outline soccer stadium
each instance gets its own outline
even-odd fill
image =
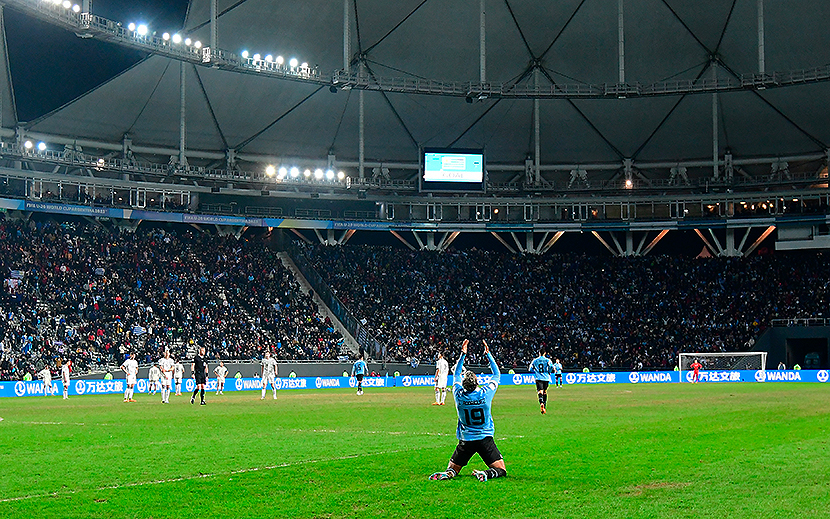
[[[819,0],[397,0],[0,0],[0,445],[0,517],[299,517],[303,518],[584,517],[830,517],[830,309],[830,3]]]

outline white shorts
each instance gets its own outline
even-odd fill
[[[275,386],[275,378],[272,374],[267,376],[263,376],[262,379],[262,387]]]
[[[217,384],[224,384],[225,380],[225,378],[223,378],[217,377]]]
[[[435,385],[436,388],[442,389],[446,389],[448,377],[446,376],[439,376],[437,381]]]
[[[62,379],[62,384],[63,382],[64,386],[69,386],[70,382],[70,380],[68,379]]]
[[[171,386],[172,379],[172,375],[170,374],[165,374],[162,379],[162,384],[166,386]]]
[[[127,375],[126,379],[126,383],[128,386],[135,385],[137,380],[135,375]]]
[[[180,385],[182,382],[182,378],[175,378],[175,383],[176,385]]]

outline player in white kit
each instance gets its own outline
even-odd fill
[[[269,382],[273,390],[273,398],[277,399],[277,389],[275,380],[278,373],[278,368],[276,360],[271,357],[270,351],[266,351],[265,355],[261,363],[262,373],[262,377],[261,381],[262,385],[262,392],[261,399],[262,401],[265,397]]]
[[[71,361],[67,359],[63,365],[61,369],[61,376],[63,388],[63,399],[68,399],[68,394],[70,383],[70,379]]]
[[[132,354],[127,354],[127,358],[120,367],[126,373],[126,389],[124,395],[124,402],[136,402],[133,398],[134,394],[134,387],[137,380],[138,368],[138,364],[136,360],[132,358]]]
[[[162,373],[157,364],[154,364],[150,369],[148,375],[149,384],[148,391],[155,395],[160,389],[160,381]]]
[[[220,365],[215,368],[214,373],[217,379],[217,388],[216,395],[223,394],[225,380],[228,370],[224,365],[224,364],[221,360],[219,364]]]
[[[161,381],[162,387],[162,403],[169,403],[169,399],[174,371],[174,362],[170,355],[169,351],[165,351],[164,356],[160,359],[158,363],[162,373]]]
[[[47,366],[37,374],[43,379],[44,395],[48,396],[52,396],[54,394],[54,390],[52,382],[51,369]]]
[[[175,395],[180,396],[182,395],[181,391],[183,374],[184,374],[184,366],[178,361],[176,361],[173,367],[173,373],[175,384]]]
[[[449,370],[448,363],[440,352],[436,363],[435,386],[435,402],[431,405],[445,405],[445,401],[447,389],[447,382]]]

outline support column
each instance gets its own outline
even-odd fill
[[[625,235],[626,241],[626,247],[625,256],[634,256],[633,235],[632,231],[628,230]]]
[[[625,61],[624,38],[624,0],[618,0],[618,46],[619,68],[619,84],[625,84]]]
[[[218,48],[218,0],[211,0],[210,39],[210,48],[214,50]]]
[[[486,80],[486,25],[485,0],[480,0],[480,82],[483,84]]]
[[[540,100],[534,97],[534,179],[537,185],[541,183],[540,158]],[[538,90],[539,82],[539,69],[538,64],[534,70],[534,85]]]
[[[83,0],[81,5],[82,9],[82,13],[91,13],[92,4],[92,0]]]
[[[764,33],[765,29],[764,16],[764,0],[758,0],[758,54],[759,74],[764,75],[765,73],[765,37]]]
[[[359,92],[359,166],[359,179],[365,179],[365,115],[364,100],[365,90],[361,89]],[[363,73],[363,65],[361,61],[359,68],[359,73]]]
[[[344,22],[343,29],[343,66],[344,72],[348,74],[350,71],[350,59],[351,55],[350,46],[350,29],[349,6],[350,0],[344,0],[343,11],[343,18]]]
[[[179,166],[183,168],[187,166],[186,151],[186,103],[185,94],[186,90],[185,85],[185,71],[186,63],[183,61],[180,62],[180,129]]]
[[[735,246],[735,240],[734,229],[730,228],[726,228],[726,233],[725,248],[726,256],[731,257],[737,256]]]
[[[719,157],[719,142],[718,119],[718,94],[713,91],[712,98],[712,118],[713,152],[713,176],[714,180],[719,180],[719,169],[718,165]],[[714,81],[717,81],[717,61],[712,61],[712,77]]]

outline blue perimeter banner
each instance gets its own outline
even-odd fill
[[[827,383],[830,378],[830,373],[826,370],[701,371],[700,382],[802,382]],[[680,382],[680,372],[615,372],[593,373],[563,373],[563,383],[570,385],[676,383]],[[277,390],[355,388],[357,384],[355,377],[309,377],[305,378],[276,378]],[[71,380],[69,396],[98,394],[122,394],[125,389],[125,381],[121,379],[108,380]],[[365,377],[362,386],[367,389],[385,387],[434,387],[434,375],[423,376]],[[45,396],[44,383],[40,381],[0,381],[0,397]],[[260,378],[228,378],[225,383],[224,391],[260,391],[262,382]],[[503,374],[500,378],[500,385],[535,385],[535,377],[531,374]],[[134,389],[136,394],[149,394],[149,380],[139,379]],[[192,392],[196,386],[193,378],[182,380],[182,392]],[[52,385],[52,395],[62,395],[63,389],[61,380],[53,380]],[[216,391],[217,379],[208,379],[207,392]],[[684,382],[691,382],[692,371],[683,371]],[[479,375],[480,382],[485,383],[492,378],[488,375]],[[452,385],[452,375],[447,382]]]

